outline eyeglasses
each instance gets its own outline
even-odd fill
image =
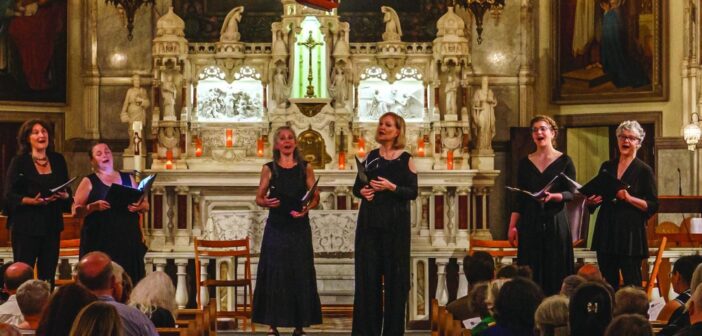
[[[539,131],[545,132],[552,129],[551,127],[545,126],[541,126],[539,127],[535,127],[531,128],[532,133],[537,133]]]
[[[636,142],[640,140],[638,137],[630,136],[618,135],[620,136],[617,136],[619,140],[623,142],[628,140],[631,143]]]

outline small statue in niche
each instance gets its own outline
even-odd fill
[[[278,63],[275,68],[275,72],[272,79],[272,85],[271,96],[276,106],[281,107],[285,107],[288,97],[289,99],[290,89],[291,89],[287,82],[287,68],[283,63]]]
[[[329,90],[332,97],[335,101],[335,107],[343,107],[345,103],[348,98],[348,81],[344,69],[342,65],[337,65],[334,69],[334,75],[332,76],[331,83]]]
[[[475,144],[476,149],[481,150],[492,150],[491,143],[495,135],[495,113],[494,109],[497,104],[493,91],[488,86],[488,77],[483,75],[481,88],[476,91],[473,98],[473,103],[471,119],[471,127],[474,134]]]
[[[271,54],[275,56],[287,56],[288,54],[286,40],[285,38],[282,30],[278,30],[275,34],[275,39],[273,42],[272,48],[272,52]]]
[[[242,13],[244,12],[244,6],[238,6],[231,10],[224,19],[222,27],[220,33],[220,42],[239,42],[240,38],[240,34],[238,31],[238,25],[242,17]]]
[[[337,34],[337,38],[335,42],[334,49],[332,54],[335,58],[337,57],[341,57],[350,55],[350,50],[349,45],[346,39],[346,30],[340,26]]]
[[[161,95],[163,103],[163,120],[177,120],[175,112],[175,102],[177,91],[176,85],[175,85],[172,74],[166,74],[160,88],[161,90]]]
[[[443,156],[447,156],[448,152],[452,152],[457,149],[459,149],[462,143],[462,136],[459,127],[446,127],[441,129],[441,139]]]
[[[180,130],[178,127],[174,127],[164,127],[159,129],[158,134],[158,152],[157,150],[158,157],[163,158],[167,157],[167,151],[170,150],[174,158],[176,159],[180,157]]]
[[[129,147],[125,149],[125,153],[130,154],[134,153],[134,132],[133,126],[135,122],[140,122],[142,126],[145,124],[146,109],[151,104],[146,89],[140,87],[140,77],[137,73],[132,76],[133,86],[127,90],[120,116],[121,121],[128,124],[129,142]]]
[[[381,12],[384,13],[383,21],[385,22],[385,31],[382,36],[384,42],[397,42],[401,41],[402,32],[399,17],[393,8],[386,6],[381,6]]]
[[[447,81],[444,88],[445,92],[445,105],[446,103],[445,112],[446,115],[455,115],[457,111],[456,100],[457,91],[458,87],[458,80],[455,79],[453,74],[451,72],[447,77]]]

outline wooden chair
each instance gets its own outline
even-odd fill
[[[233,306],[234,310],[230,311],[222,310],[216,312],[216,299],[209,304],[215,304],[215,311],[210,318],[213,324],[208,327],[211,331],[216,329],[216,321],[218,317],[230,317],[243,320],[243,329],[247,330],[247,321],[251,319],[253,295],[252,288],[252,277],[250,264],[250,246],[248,237],[244,239],[224,241],[202,240],[195,238],[194,244],[195,252],[196,289],[198,306],[205,308],[200,297],[201,287],[234,287],[235,292]],[[200,272],[201,257],[214,258],[220,258],[225,257],[234,259],[231,265],[234,271],[233,278],[224,280],[212,279],[202,280]],[[237,303],[238,291],[239,287],[243,287],[243,305],[241,310]],[[238,273],[238,258],[244,258],[244,264],[243,277]],[[254,323],[251,323],[252,331],[255,331]]]
[[[657,281],[659,273],[663,259],[663,255],[666,245],[667,241],[667,237],[662,237],[656,255],[652,270],[648,279],[643,281],[642,286],[645,290],[649,298],[651,298],[652,292],[655,285],[657,285],[662,297],[667,297],[667,291],[664,293],[665,288],[662,288],[661,281]],[[645,261],[647,267],[647,260],[643,260]]]
[[[501,264],[501,259],[505,257],[515,258],[517,255],[517,248],[513,246],[506,240],[485,240],[471,239],[469,243],[469,247],[468,254],[471,255],[476,251],[483,251],[488,253],[495,259],[497,264]]]
[[[432,298],[431,303],[431,321],[430,319],[431,335],[433,336],[437,336],[438,334],[439,316],[439,306],[438,301],[436,298]]]
[[[71,264],[71,279],[60,279],[59,277],[60,273],[58,268],[60,267],[62,263],[61,260],[65,258],[79,257],[80,239],[68,239],[66,240],[61,240],[60,243],[59,258],[59,262],[57,266],[57,275],[55,281],[55,286],[60,286],[70,284],[75,282],[75,271],[73,266]]]

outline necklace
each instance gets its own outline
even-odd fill
[[[35,163],[36,164],[43,167],[47,167],[49,163],[48,157],[39,158],[32,156],[32,158]]]

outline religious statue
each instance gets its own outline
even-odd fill
[[[384,42],[397,42],[401,41],[402,31],[401,29],[399,17],[395,11],[395,10],[390,7],[386,6],[381,6],[381,11],[384,15],[383,20],[385,24],[385,31],[382,36]]]
[[[472,128],[476,145],[476,149],[481,150],[491,150],[491,142],[495,135],[495,113],[494,109],[497,104],[493,91],[488,86],[488,76],[482,77],[482,87],[476,91],[473,98],[473,103],[471,120]]]
[[[367,115],[371,118],[378,118],[387,111],[387,107],[383,99],[380,94],[380,90],[376,89],[373,94],[372,100],[368,103]]]
[[[158,147],[157,151],[158,157],[163,158],[167,157],[167,152],[170,150],[174,158],[180,158],[180,129],[177,127],[164,127],[159,129],[158,134]]]
[[[335,107],[343,107],[345,103],[348,98],[348,81],[343,66],[337,65],[334,69],[334,75],[332,76],[331,83],[329,90],[331,96],[335,101]]]
[[[445,157],[449,151],[453,152],[454,150],[459,149],[462,143],[462,136],[459,127],[446,127],[441,129],[441,135],[442,151]]]
[[[163,103],[163,120],[177,120],[175,112],[175,102],[177,90],[176,86],[173,79],[173,75],[167,74],[164,80],[161,84],[161,95]]]
[[[453,74],[448,74],[447,81],[444,88],[445,92],[445,115],[454,115],[457,113],[456,98],[458,86],[458,81],[454,78]]]
[[[283,30],[279,30],[275,32],[275,40],[273,41],[271,54],[274,56],[287,56],[288,54],[286,40],[284,37]]]
[[[337,37],[334,45],[334,49],[332,54],[336,59],[349,56],[350,54],[350,49],[349,44],[346,38],[347,35],[346,30],[340,27],[337,33]]]
[[[227,15],[224,20],[220,33],[220,42],[239,42],[240,38],[240,34],[238,31],[238,25],[242,17],[242,13],[244,12],[244,6],[238,6],[231,10]]]
[[[285,65],[279,62],[276,66],[274,75],[273,76],[272,85],[271,96],[277,107],[285,107],[291,89],[287,82],[287,69]]]
[[[128,123],[129,140],[129,145],[125,152],[128,153],[134,153],[134,131],[133,126],[135,122],[139,122],[142,126],[145,122],[146,108],[149,108],[150,103],[147,91],[140,86],[140,76],[137,74],[133,74],[132,79],[133,87],[129,88],[126,94],[120,116],[120,120],[125,123]]]

